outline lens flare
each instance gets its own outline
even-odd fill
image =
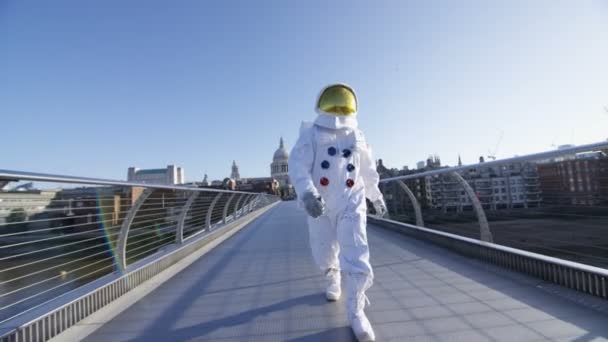
[[[117,209],[113,200],[111,206],[104,203],[98,190],[96,193],[96,200],[97,212],[102,232],[104,236],[104,242],[107,250],[111,255],[113,263],[118,271],[122,273],[124,270],[121,264],[116,257],[116,252],[119,228],[121,228],[116,226],[119,221],[118,216],[121,210],[120,201]],[[112,207],[114,209],[109,213],[107,209],[104,208]]]

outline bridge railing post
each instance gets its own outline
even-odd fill
[[[0,186],[10,181],[27,181],[48,183],[40,188],[49,190],[19,196],[18,201],[13,200],[15,194],[0,194],[0,201],[7,198],[17,206],[8,218],[0,219],[0,259],[9,260],[0,283],[12,284],[4,292],[0,290],[0,341],[27,340],[33,339],[26,330],[10,330],[16,327],[27,329],[35,328],[39,340],[57,334],[173,265],[212,241],[217,243],[250,223],[243,218],[260,215],[259,211],[250,213],[259,200],[258,194],[249,192],[196,188],[180,185],[157,184],[0,170]],[[23,326],[24,313],[32,314],[30,324]],[[211,226],[220,228],[211,234],[204,234]],[[55,304],[53,298],[64,297]],[[60,321],[65,314],[66,321]]]
[[[244,196],[239,213],[238,217],[240,217],[248,213],[247,206],[248,208],[248,203],[250,196],[251,195],[242,195]]]
[[[211,223],[213,210],[215,206],[221,197],[222,197],[223,193],[219,192],[214,198],[210,204],[206,215],[205,226],[205,230],[210,230],[212,225],[212,221]]]
[[[187,217],[187,214],[195,200],[196,200],[202,192],[194,191],[189,197],[187,201],[182,208],[180,214],[178,218],[178,222],[176,232],[176,244],[183,244],[184,240],[184,231],[185,221]]]
[[[257,194],[252,194],[247,197],[247,205],[244,212],[249,213],[253,211],[253,207],[252,202],[256,195]]]
[[[234,194],[231,194],[226,203],[223,209],[223,216],[222,214],[223,219],[223,223],[225,224],[227,223],[227,219],[228,211],[229,206],[236,194],[232,193]]]
[[[254,207],[257,208],[258,208],[258,207],[263,199],[263,195],[258,195],[254,200]]]
[[[251,211],[255,210],[256,202],[258,198],[261,195],[256,195],[258,194],[254,195],[253,195],[251,199],[250,198],[249,209],[247,210]]]
[[[116,256],[115,265],[117,270],[121,272],[127,267],[126,258],[126,250],[129,231],[132,223],[139,209],[153,192],[154,190],[150,188],[146,188],[139,196],[128,211],[124,220],[122,223],[119,234],[116,247]]]
[[[427,177],[426,182],[430,182],[439,188],[443,193],[454,192],[454,185],[462,187],[457,191],[458,205],[457,209],[459,213],[463,210],[463,202],[460,198],[460,191],[463,190],[470,202],[477,219],[480,228],[480,241],[493,242],[493,237],[484,208],[480,200],[472,186],[459,172],[453,171],[449,171],[442,175]],[[422,213],[422,207],[415,194],[405,182],[401,179],[394,179],[387,182],[383,182],[380,184],[387,202],[387,207],[393,207],[392,211],[398,211],[400,206],[394,207],[400,202],[400,198],[392,191],[397,191],[397,186],[405,193],[414,210],[416,226],[424,227],[425,225]],[[434,208],[442,211],[442,214],[446,214],[449,206],[454,205],[453,203],[449,203],[442,192]],[[434,179],[437,177],[444,177],[440,178]]]
[[[407,195],[414,209],[415,213],[416,225],[422,227],[424,227],[424,222],[422,214],[420,205],[416,197],[409,187],[402,181],[398,179],[397,183],[401,188]]]
[[[237,219],[238,217],[239,210],[239,206],[241,202],[247,195],[243,194],[238,194],[239,198],[237,200],[234,210],[233,215],[233,219]]]
[[[493,242],[493,238],[486,215],[482,205],[480,201],[475,192],[468,182],[457,172],[451,172],[450,174],[453,178],[457,180],[464,190],[470,200],[472,204],[473,209],[476,213],[480,228],[480,240],[487,242]]]

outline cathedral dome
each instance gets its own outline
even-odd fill
[[[280,140],[280,144],[279,148],[275,151],[273,158],[273,162],[287,161],[289,157],[289,154],[285,148],[284,143],[282,137]]]

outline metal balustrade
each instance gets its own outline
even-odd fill
[[[539,278],[546,282],[555,284],[608,300],[608,269],[586,265],[523,250],[481,241],[435,230],[407,224],[401,222],[373,217],[369,221],[378,225],[404,234],[408,236],[433,242],[438,245],[443,246],[467,256],[473,257],[519,272]]]
[[[496,264],[536,276],[547,281],[605,298],[608,262],[608,177],[608,141],[592,144],[464,166],[429,169],[381,179],[380,185],[389,209],[388,217],[379,220],[372,215],[371,221],[414,237],[430,240],[465,254],[481,258]]]
[[[277,201],[277,197],[273,195],[205,188],[159,185],[0,170],[0,181],[36,181],[40,188],[54,187],[52,196],[43,200],[39,192],[0,192],[0,210],[8,207],[9,213],[0,211],[0,341],[4,341],[2,329],[21,318],[39,311],[53,301],[103,277],[112,275],[118,279],[101,292],[94,292],[64,307],[55,315],[46,316],[40,321],[32,322],[22,334],[28,334],[27,340],[46,340],[62,331],[196,249],[197,243],[229,226],[234,222]],[[32,208],[28,204],[40,201]]]
[[[227,232],[272,206],[278,199],[271,195],[178,186],[158,185],[0,170],[0,181],[32,181],[44,183],[46,192],[0,192],[0,330],[0,341],[41,341],[48,340]],[[583,152],[608,151],[608,142],[593,144],[471,165],[436,169],[381,179],[380,185],[387,202],[390,217],[382,219],[370,217],[371,222],[417,238],[425,239],[465,254],[560,285],[602,298],[607,298],[608,236],[603,232],[608,225],[608,163],[605,155],[576,155]],[[595,162],[597,169],[583,171]]]

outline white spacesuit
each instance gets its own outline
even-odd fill
[[[353,89],[341,83],[324,88],[318,99],[316,109],[318,115],[314,122],[303,122],[299,137],[290,155],[289,164],[289,174],[299,199],[310,216],[308,220],[311,247],[314,260],[325,274],[328,281],[326,296],[329,301],[338,300],[341,294],[340,271],[346,275],[347,305],[348,318],[355,334],[360,341],[375,341],[374,332],[364,312],[364,307],[368,302],[365,292],[373,283],[373,272],[370,264],[366,230],[366,197],[372,201],[377,214],[382,215],[387,211],[378,185],[379,178],[370,149],[357,125],[357,99]]]

